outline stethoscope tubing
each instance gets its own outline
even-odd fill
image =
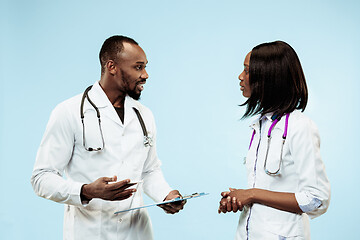
[[[104,149],[105,147],[105,143],[104,139],[101,125],[101,121],[100,112],[97,107],[92,101],[88,95],[88,93],[92,87],[93,86],[89,86],[84,92],[82,98],[80,108],[80,114],[83,130],[83,144],[84,148],[88,151],[100,151]],[[83,108],[85,100],[85,98],[86,98],[95,110],[97,114],[98,122],[101,136],[102,140],[102,147],[95,148],[91,147],[86,147],[85,129],[84,118],[84,113]]]
[[[101,117],[100,112],[96,105],[95,104],[90,98],[88,94],[89,91],[91,90],[92,86],[89,86],[84,92],[81,100],[80,109],[80,114],[83,130],[83,144],[84,148],[88,151],[100,151],[104,149],[105,147],[105,143],[103,135],[103,133],[101,125]],[[85,132],[84,115],[84,111],[83,111],[85,99],[86,98],[91,105],[95,110],[97,115],[100,132],[102,140],[102,147],[95,148],[91,147],[86,147]],[[153,142],[152,143],[152,138],[148,136],[148,133],[143,119],[139,111],[134,107],[133,108],[134,112],[135,111],[143,132],[144,138],[143,142],[145,147],[152,146]]]
[[[276,118],[272,123],[268,131],[267,137],[268,139],[267,147],[264,164],[264,171],[269,175],[278,175],[281,168],[283,151],[283,146],[284,146],[287,135],[288,129],[288,122],[290,114],[291,113],[287,113],[286,115],[284,132],[282,138],[283,138],[281,147],[279,164],[278,169],[274,172],[269,171],[266,166],[267,164],[268,153],[269,151],[271,140],[271,134],[273,129],[277,123],[281,120],[282,116],[280,118]],[[250,142],[249,148],[250,150],[256,132],[254,128]]]

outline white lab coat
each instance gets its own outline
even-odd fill
[[[301,209],[308,210],[306,213],[296,214],[283,211],[260,204],[255,204],[245,207],[240,217],[235,239],[263,240],[296,239],[310,239],[310,228],[308,215],[313,218],[325,213],[329,205],[330,197],[330,184],[326,175],[325,168],[320,155],[320,140],[317,128],[313,122],[297,109],[289,115],[288,133],[283,150],[283,161],[280,170],[280,175],[276,176],[270,176],[265,173],[264,168],[264,164],[267,145],[267,136],[269,128],[272,122],[270,113],[264,116],[263,122],[260,133],[259,119],[253,122],[251,127],[256,133],[246,158],[246,164],[248,176],[248,187],[251,188],[255,187],[272,191],[283,192],[290,192],[295,193],[296,199]],[[280,153],[285,124],[285,115],[274,127],[271,134],[271,143],[267,163],[267,169],[272,172],[277,170],[280,157]],[[315,205],[321,201],[321,206]]]
[[[100,85],[96,82],[88,94],[90,98],[100,110],[101,118],[101,123],[105,145],[104,150],[99,152],[90,152],[85,150],[83,146],[83,132],[80,117],[80,104],[82,94],[69,99],[57,106],[52,113],[36,157],[36,161],[31,180],[34,190],[39,196],[61,203],[65,203],[64,224],[64,233],[63,238],[67,240],[102,239],[109,239],[148,240],[153,238],[150,219],[145,209],[114,215],[114,212],[143,204],[143,191],[155,201],[162,201],[167,195],[172,190],[164,179],[156,152],[156,132],[154,120],[151,111],[135,100],[127,96],[125,100],[125,119],[123,124]],[[101,177],[111,177],[117,174],[118,180],[128,179],[135,181],[143,180],[134,196],[122,201],[106,201],[99,199],[93,199],[87,204],[80,201],[80,191],[83,184],[90,183]],[[86,146],[101,147],[101,137],[95,110],[86,99],[84,106]],[[137,117],[132,107],[137,108],[141,114],[146,126],[149,136],[153,138],[154,143],[153,147],[145,147],[143,143],[143,132]]]

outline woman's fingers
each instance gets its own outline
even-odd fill
[[[237,202],[235,197],[233,197],[231,201],[232,201],[232,209],[234,213],[238,211],[238,207]]]

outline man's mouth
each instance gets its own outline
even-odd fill
[[[138,90],[141,91],[144,89],[144,84],[145,86],[146,81],[140,81],[137,86]]]

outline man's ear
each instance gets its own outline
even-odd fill
[[[113,60],[109,60],[108,62],[107,60],[106,67],[106,68],[111,75],[115,75],[117,70],[117,68],[114,61]]]

